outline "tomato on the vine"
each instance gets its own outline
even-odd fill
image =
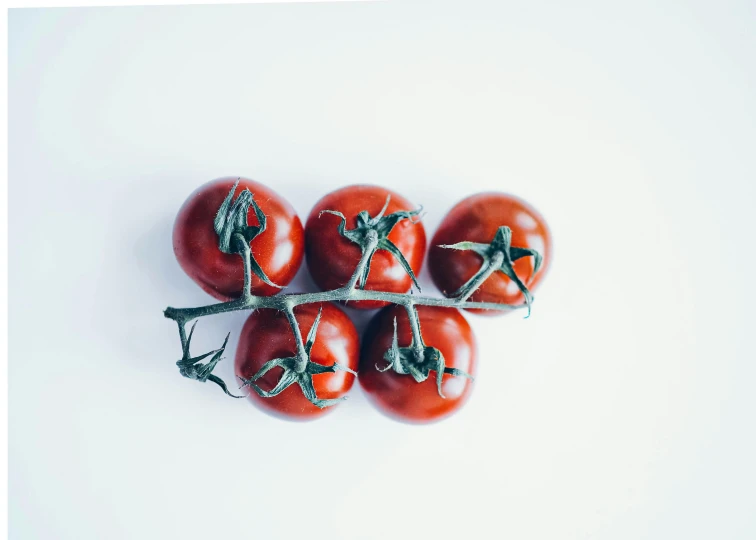
[[[431,242],[428,263],[432,279],[445,296],[452,296],[481,269],[482,258],[474,252],[441,247],[464,242],[491,243],[501,226],[508,226],[511,230],[511,246],[516,247],[534,249],[542,255],[541,269],[534,274],[535,258],[530,256],[517,259],[512,263],[515,274],[531,292],[539,285],[550,265],[552,246],[551,235],[544,219],[532,206],[518,198],[504,193],[486,192],[467,197],[453,207],[443,219]],[[469,301],[522,304],[525,298],[517,284],[503,273],[496,271],[469,297]],[[494,315],[506,312],[493,310],[470,310],[483,314]]]
[[[349,317],[333,303],[302,304],[293,309],[304,342],[307,338],[321,308],[322,312],[310,354],[310,361],[323,366],[332,366],[335,362],[356,372],[359,360],[359,335]],[[274,309],[260,309],[253,312],[247,320],[242,330],[235,360],[235,370],[237,377],[248,381],[270,360],[296,356],[297,350],[294,335],[285,313]],[[263,397],[246,387],[250,400],[268,412],[291,419],[303,420],[316,418],[330,411],[333,407],[319,408],[305,396],[299,384],[294,383],[274,397]],[[352,387],[356,376],[347,371],[339,370],[331,373],[320,373],[312,376],[312,384],[317,397],[324,400],[337,399],[345,395]],[[279,383],[283,370],[279,367],[274,367],[254,382],[264,391],[269,392]]]
[[[365,211],[372,217],[378,216],[389,195],[390,200],[385,212],[385,216],[400,211],[413,211],[417,207],[400,195],[383,187],[368,185],[352,185],[329,193],[316,203],[307,220],[305,228],[305,249],[308,268],[316,284],[323,290],[332,290],[346,285],[354,273],[362,254],[361,247],[339,234],[340,217],[322,211],[338,211],[346,217],[346,229],[357,227],[359,213]],[[378,249],[373,256],[365,289],[370,290],[400,293],[408,292],[412,284],[412,279],[395,256],[387,251]],[[423,225],[411,219],[404,219],[396,224],[387,237],[401,252],[416,276],[420,272],[426,248],[426,235]],[[349,302],[350,307],[369,309],[385,306],[386,302],[374,301]]]
[[[400,374],[388,367],[384,356],[393,343],[395,318],[399,347],[409,347],[412,342],[412,334],[407,313],[404,307],[396,305],[384,308],[370,321],[364,337],[359,367],[359,381],[371,401],[384,413],[396,419],[414,423],[429,423],[444,418],[461,408],[469,396],[472,384],[469,378],[444,373],[440,389],[445,397],[440,396],[435,371],[431,371],[427,379],[419,383],[409,374]],[[438,349],[443,356],[446,368],[454,368],[474,376],[476,365],[476,343],[471,327],[459,310],[452,308],[417,306],[417,310],[423,341],[426,346]]]
[[[254,199],[267,218],[266,230],[250,241],[251,255],[271,282],[284,287],[294,278],[302,261],[303,255],[304,234],[301,222],[292,206],[274,191],[260,183],[243,178],[229,177],[215,180],[201,186],[191,194],[179,211],[173,229],[173,245],[175,254],[181,267],[204,290],[215,298],[225,301],[239,297],[243,291],[244,275],[242,258],[236,254],[222,252],[218,246],[218,235],[214,228],[215,217],[235,182],[239,181],[237,192],[248,189],[252,192]],[[251,293],[260,296],[275,295],[280,289],[263,282],[256,275],[252,275]],[[258,225],[258,220],[251,207],[247,216],[249,225]]]

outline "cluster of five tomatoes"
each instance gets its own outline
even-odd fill
[[[237,177],[216,179],[196,189],[180,209],[173,230],[174,252],[181,267],[201,288],[218,300],[227,301],[240,297],[245,282],[241,257],[221,252],[212,221],[234,183],[251,191],[267,219],[266,230],[250,242],[252,255],[272,283],[285,286],[294,278],[304,257],[315,284],[323,290],[335,290],[349,282],[361,257],[361,248],[338,233],[339,218],[322,210],[341,212],[347,219],[347,227],[354,227],[358,213],[366,210],[372,217],[379,213],[390,196],[385,213],[414,210],[416,206],[397,193],[376,185],[352,185],[329,193],[314,205],[304,227],[291,204],[270,188],[254,181]],[[410,376],[382,370],[384,353],[391,347],[396,319],[399,346],[408,347],[413,339],[405,308],[376,301],[349,302],[351,309],[379,309],[361,339],[348,315],[333,303],[303,304],[293,310],[304,339],[322,308],[322,314],[310,360],[328,366],[336,362],[355,371],[372,404],[394,419],[418,423],[433,422],[454,413],[466,402],[471,390],[471,379],[444,374],[442,383],[444,398],[438,393],[434,376],[419,384]],[[428,265],[433,282],[445,296],[451,296],[475,274],[482,264],[479,254],[440,247],[464,241],[490,243],[499,227],[506,224],[512,231],[512,245],[537,250],[543,257],[542,269],[534,275],[533,258],[527,257],[513,263],[516,274],[532,291],[543,277],[551,259],[551,234],[542,216],[526,202],[506,193],[489,192],[473,195],[459,202],[447,213],[429,244]],[[296,355],[296,343],[285,313],[272,309],[257,309],[249,316],[242,330],[235,358],[235,371],[238,378],[249,379],[269,360]],[[475,339],[470,325],[457,308],[420,306],[416,307],[425,344],[441,350],[447,365],[475,375],[477,356]],[[335,408],[318,408],[303,395],[298,385],[293,385],[274,397],[264,398],[251,391],[248,398],[268,412],[291,419],[314,419]],[[391,253],[380,250],[375,253],[364,289],[407,294],[412,285],[411,278]],[[426,232],[422,222],[404,219],[395,226],[388,237],[403,254],[416,276],[420,273],[427,247]],[[524,297],[517,285],[501,272],[495,272],[471,295],[470,301],[522,304]],[[356,377],[347,371],[320,374],[313,378],[315,391],[320,399],[336,399],[348,393]],[[250,290],[254,295],[269,296],[281,291],[253,276]],[[275,387],[282,371],[275,367],[256,382],[266,392]],[[256,215],[250,210],[248,220],[250,225],[256,224]],[[500,314],[502,311],[479,311],[486,314]]]

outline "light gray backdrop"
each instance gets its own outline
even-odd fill
[[[752,346],[754,292],[753,217],[756,135],[754,10],[749,2],[597,2],[389,3],[156,8],[27,10],[10,12],[10,537],[20,539],[309,538],[711,539],[754,538],[754,356]],[[458,416],[429,428],[399,425],[376,413],[356,388],[349,401],[327,419],[305,425],[282,422],[222,395],[218,389],[180,378],[174,364],[180,353],[175,326],[160,314],[167,305],[198,305],[210,300],[182,272],[172,256],[170,230],[177,208],[198,184],[222,175],[245,175],[269,184],[291,201],[304,218],[318,196],[355,181],[383,184],[426,206],[430,231],[455,202],[474,191],[507,190],[530,200],[550,221],[556,246],[553,269],[538,293],[532,319],[470,317],[480,344],[481,364],[472,399]],[[244,314],[201,321],[196,345],[211,348],[232,330],[231,358]],[[230,358],[219,371],[231,378]],[[309,286],[303,273],[294,288]]]

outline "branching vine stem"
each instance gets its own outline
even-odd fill
[[[420,358],[423,345],[418,317],[415,307],[419,305],[471,309],[484,309],[508,311],[526,308],[526,304],[515,305],[487,302],[472,302],[467,300],[468,295],[456,298],[438,298],[417,295],[365,290],[356,288],[357,279],[371,255],[371,249],[365,249],[352,277],[346,285],[340,288],[324,292],[287,294],[272,296],[256,296],[251,294],[250,248],[243,240],[241,256],[244,264],[245,287],[241,297],[231,301],[191,308],[177,308],[169,307],[164,311],[165,316],[177,322],[183,348],[186,346],[186,336],[185,325],[196,318],[236,311],[262,309],[274,309],[284,312],[295,336],[299,361],[296,369],[303,370],[307,360],[299,327],[292,309],[299,305],[324,302],[381,301],[403,306],[407,310],[413,337],[413,347]],[[477,283],[470,294],[495,271],[503,255],[497,252],[487,270],[476,277]]]
[[[257,296],[250,294],[251,274],[249,267],[250,248],[245,242],[242,258],[244,264],[245,288],[242,297],[228,302],[222,302],[194,308],[177,308],[169,307],[164,311],[165,316],[178,323],[182,346],[186,345],[185,324],[197,318],[235,311],[262,309],[274,309],[285,312],[296,337],[299,356],[305,349],[292,309],[298,305],[323,302],[381,301],[403,306],[407,311],[412,327],[413,336],[417,342],[420,333],[415,306],[421,305],[470,309],[486,309],[508,311],[526,308],[526,304],[515,305],[489,302],[468,302],[466,297],[454,298],[440,298],[379,291],[362,290],[355,288],[357,279],[371,254],[369,249],[365,250],[349,282],[343,287],[329,291],[271,296]],[[496,270],[496,266],[492,263],[486,272],[478,276],[476,280],[481,283]],[[503,257],[498,253],[493,257]]]
[[[406,307],[412,305],[417,306],[421,305],[458,308],[463,309],[483,309],[509,311],[527,308],[526,303],[515,305],[490,302],[475,302],[457,298],[442,298],[377,291],[355,289],[351,279],[350,284],[334,290],[313,293],[289,294],[265,297],[245,294],[240,299],[191,308],[167,308],[164,312],[166,317],[184,324],[200,317],[236,311],[255,309],[275,309],[284,312],[288,306],[294,307],[304,304],[325,302],[378,301],[387,302]],[[360,263],[364,267],[368,252],[364,253]]]

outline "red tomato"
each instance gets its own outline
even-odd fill
[[[475,252],[443,248],[439,245],[450,245],[465,241],[488,243],[493,240],[498,228],[505,225],[512,230],[512,246],[537,250],[544,257],[539,273],[533,275],[534,257],[523,257],[512,263],[516,274],[531,292],[539,285],[551,262],[552,243],[549,230],[542,216],[532,207],[521,199],[503,193],[487,192],[471,196],[458,203],[443,219],[431,242],[428,262],[432,279],[445,296],[451,296],[479,270],[483,261]],[[522,293],[514,282],[500,271],[496,271],[469,297],[470,301],[522,304],[525,300]],[[507,311],[483,310],[470,310],[492,316]]]
[[[340,218],[331,214],[319,214],[324,210],[340,211],[347,219],[346,229],[351,229],[357,225],[357,214],[366,210],[373,218],[381,211],[389,194],[391,198],[384,215],[400,211],[416,210],[416,206],[400,195],[382,187],[367,185],[353,185],[331,192],[316,203],[307,220],[305,229],[307,265],[314,281],[323,290],[332,290],[346,285],[353,274],[361,256],[361,248],[338,233]],[[373,257],[365,289],[401,293],[407,292],[412,284],[412,280],[395,257],[386,250],[378,250]],[[420,273],[426,247],[426,235],[422,223],[413,223],[408,219],[404,219],[395,225],[387,238],[400,249],[416,276]],[[385,306],[385,302],[371,301],[349,302],[350,307],[372,309]]]
[[[261,309],[253,312],[246,322],[242,330],[235,360],[235,371],[237,376],[247,380],[251,379],[267,361],[295,356],[297,351],[293,333],[284,313],[273,309]],[[359,357],[359,336],[349,317],[332,303],[300,305],[293,309],[304,342],[321,308],[322,312],[310,358],[313,362],[326,366],[336,363],[356,371]],[[274,397],[263,397],[246,387],[250,400],[268,412],[291,419],[313,419],[326,413],[335,407],[319,408],[305,397],[298,383],[294,383]],[[355,375],[346,371],[312,375],[312,381],[318,399],[337,399],[346,394],[354,384]],[[270,392],[277,384],[284,370],[276,366],[255,382],[261,389]]]
[[[412,335],[406,310],[400,306],[390,306],[379,312],[371,321],[366,331],[359,366],[359,381],[373,403],[384,413],[393,418],[413,423],[428,423],[447,417],[463,406],[470,394],[472,381],[464,377],[444,373],[441,386],[444,397],[439,396],[435,371],[431,371],[427,379],[419,384],[411,375],[397,373],[391,369],[381,372],[387,365],[384,355],[391,346],[394,334],[394,317],[397,321],[398,346],[407,348],[412,342]],[[435,347],[444,355],[446,368],[457,368],[473,376],[476,368],[476,346],[472,329],[459,310],[450,308],[418,306],[417,310],[424,344],[429,347]]]
[[[218,236],[214,229],[214,219],[221,205],[238,177],[229,177],[215,180],[201,186],[188,198],[179,211],[173,230],[173,243],[175,255],[184,271],[208,293],[218,299],[224,301],[240,297],[243,289],[244,276],[242,259],[239,255],[223,253],[218,246]],[[270,280],[277,285],[286,286],[294,277],[302,261],[304,233],[300,220],[292,206],[285,200],[269,188],[252,180],[240,179],[235,196],[246,188],[252,192],[255,200],[267,218],[267,229],[250,242],[252,255]],[[252,275],[252,293],[261,296],[273,295],[281,290],[262,282],[257,276]],[[248,213],[248,225],[260,225],[251,206]]]

